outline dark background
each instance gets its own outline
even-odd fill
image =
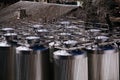
[[[14,3],[20,0],[0,0],[1,3]]]

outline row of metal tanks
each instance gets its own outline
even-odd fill
[[[2,28],[1,31],[0,53],[0,80],[119,80],[119,60],[120,42],[118,38],[116,39],[111,38],[107,36],[105,32],[101,32],[101,30],[91,28],[93,29],[84,30],[84,27],[83,29],[81,24],[80,26],[72,25],[71,27],[69,22],[64,21],[59,23],[62,24],[58,26],[58,25],[51,28],[45,27],[41,27],[44,25],[33,25],[30,27],[19,28],[15,29],[11,28]]]

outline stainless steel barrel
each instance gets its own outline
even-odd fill
[[[89,80],[119,80],[119,54],[116,48],[117,47],[115,47],[112,45],[106,45],[102,46],[99,46],[101,47],[95,46],[89,47],[87,48],[88,58],[88,68],[89,76]]]
[[[28,36],[27,38],[26,36],[27,43],[31,46],[35,45],[33,44],[38,44],[40,41],[40,37],[34,36]]]
[[[54,53],[54,80],[88,80],[88,71],[87,58],[86,53],[80,50],[75,50],[69,51],[63,50],[59,50],[55,52]]]
[[[115,47],[111,45],[104,45],[106,46],[102,46],[101,49],[102,50],[101,53],[102,54],[101,57],[101,69],[100,76],[101,80],[119,80],[119,53]]]
[[[42,45],[36,45],[30,48],[34,51],[33,52],[35,61],[34,62],[34,67],[35,79],[31,79],[34,80],[50,80],[51,79],[50,74],[51,74],[50,71],[50,66],[49,53],[49,49],[45,47]]]
[[[14,79],[19,80],[31,80],[31,76],[33,79],[34,76],[34,72],[33,75],[30,75],[33,69],[32,68],[32,63],[33,65],[32,59],[31,55],[32,57],[32,50],[26,47],[22,46],[19,47],[17,47],[16,50],[16,67],[15,65],[16,69],[15,67],[16,74],[16,78]]]
[[[10,44],[9,46],[6,42],[0,42],[0,80],[14,80],[14,76],[15,78],[14,73],[14,54],[15,50],[13,46],[12,48]]]
[[[92,46],[86,48],[88,49],[86,50],[88,55],[88,76],[89,80],[99,80],[99,73],[100,75],[99,71],[100,67],[99,69],[100,65],[100,58],[99,60],[100,54],[98,54],[99,52],[98,51],[98,47],[94,45],[95,46],[90,47]]]
[[[46,80],[50,79],[49,76],[49,63],[50,65],[49,60],[49,55],[48,51],[49,53],[48,49],[42,46],[34,46],[34,47],[32,46],[31,48],[23,47],[19,47],[15,50],[17,51],[16,54],[16,74],[17,72],[16,76],[16,80]]]
[[[14,40],[17,40],[17,34],[15,33],[7,33],[3,35],[5,36],[5,37],[8,42],[10,42]]]
[[[2,30],[3,34],[8,33],[14,33],[14,29],[12,28],[2,28]]]

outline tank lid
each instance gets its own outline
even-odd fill
[[[67,25],[71,24],[70,23],[69,21],[61,21],[60,24]]]
[[[93,32],[100,32],[100,30],[98,29],[91,29],[88,31]]]
[[[78,27],[74,25],[70,26],[66,26],[66,28],[71,29],[77,29]]]
[[[12,28],[2,28],[2,30],[6,31],[11,30],[15,30]]]
[[[27,36],[31,35],[29,34],[31,33],[23,32],[22,35]]]
[[[59,56],[71,56],[73,54],[71,54],[65,50],[59,50],[55,52],[52,54]]]
[[[37,32],[48,32],[48,30],[46,29],[41,29],[37,30]]]
[[[4,36],[16,36],[18,34],[14,33],[8,33],[4,34]]]
[[[75,32],[75,34],[79,35],[83,35],[83,33],[79,32]]]
[[[70,33],[61,33],[58,35],[64,35],[62,36],[71,35],[71,33]]]
[[[56,42],[51,42],[50,41],[49,46],[57,46],[61,45],[61,42],[60,41],[54,41]]]
[[[69,44],[73,45],[77,44],[77,41],[73,40],[69,40],[64,42],[65,44]]]
[[[21,51],[29,51],[33,50],[29,48],[24,46],[20,46],[16,48],[16,50]]]
[[[35,25],[31,26],[34,28],[39,28],[43,26],[44,25],[37,24]]]
[[[7,43],[8,42],[0,42],[0,47],[10,47],[9,43],[8,45]]]
[[[40,37],[32,36],[30,36],[28,37],[25,38],[29,40],[40,39]]]
[[[89,50],[97,50],[98,48],[98,46],[96,45],[90,45],[92,46],[87,46],[86,49]]]
[[[108,40],[108,37],[104,36],[98,36],[94,38],[100,40],[104,41]]]

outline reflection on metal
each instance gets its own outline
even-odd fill
[[[115,80],[119,80],[119,53],[113,45],[105,45],[101,47],[99,47],[95,46],[87,48],[88,56],[88,65],[89,79],[92,80],[112,80],[110,79]]]
[[[54,53],[54,71],[55,69],[54,78],[56,80],[88,80],[88,72],[87,61],[87,57],[85,53],[79,50],[75,50],[68,52],[64,50],[59,50],[55,52]]]
[[[21,46],[15,49],[17,50],[16,57],[16,80],[49,80],[49,63],[50,65],[49,61],[49,58],[48,49],[45,48],[41,46],[32,47],[32,49],[25,47]]]
[[[15,51],[14,48],[9,45],[5,42],[0,42],[0,80],[15,80],[14,77],[15,77],[14,72],[14,55]]]

